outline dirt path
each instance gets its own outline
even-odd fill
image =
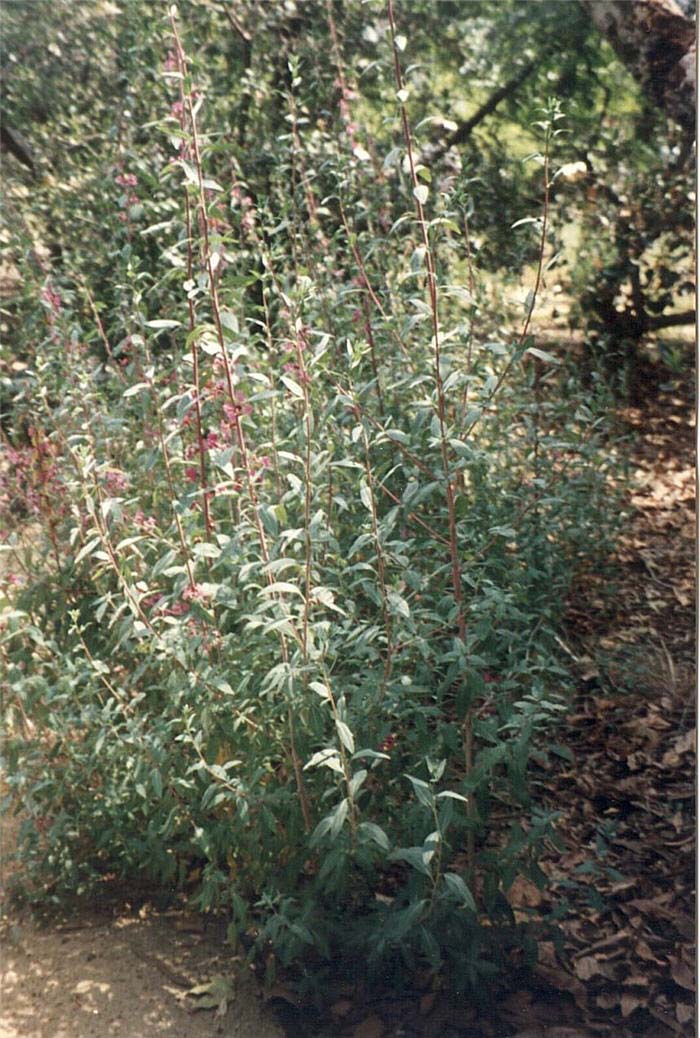
[[[138,911],[106,904],[96,909],[80,909],[65,919],[40,922],[27,913],[11,912],[1,924],[2,958],[0,969],[0,1038],[157,1038],[160,1034],[172,1038],[280,1038],[284,1035],[269,1009],[262,1004],[252,977],[234,960],[221,927],[204,928],[201,921],[177,912],[159,914],[144,904]],[[186,990],[217,977],[226,977],[231,996],[225,1013],[192,1010]]]

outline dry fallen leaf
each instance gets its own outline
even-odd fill
[[[596,1004],[602,1009],[614,1009],[618,1004],[618,996],[613,993],[601,993],[596,998]]]
[[[638,1008],[642,1007],[646,1004],[646,1000],[636,994],[625,992],[621,995],[620,1002],[621,1013],[624,1019],[629,1016]]]
[[[198,985],[188,990],[185,994],[193,1000],[190,1004],[190,1008],[197,1010],[216,1009],[217,1016],[225,1016],[229,1003],[235,996],[235,989],[231,980],[221,975],[216,975],[209,982]]]
[[[674,741],[673,748],[669,753],[681,754],[695,750],[696,742],[696,729],[692,728]]]
[[[545,1027],[543,1034],[545,1038],[592,1038],[589,1032],[585,1032],[576,1027],[563,1026]]]
[[[576,961],[574,967],[577,976],[580,980],[585,981],[589,979],[593,976],[602,972],[599,960],[592,956],[585,956]]]
[[[428,992],[421,997],[420,1002],[420,1014],[424,1016],[429,1014],[433,1009],[436,998],[436,992]]]
[[[358,1024],[354,1029],[352,1033],[353,1038],[381,1038],[385,1030],[384,1025],[381,1019],[375,1015],[370,1015]]]
[[[641,959],[645,961],[652,962],[658,965],[662,965],[662,960],[658,959],[654,954],[646,941],[640,939],[635,945],[635,954]]]
[[[554,989],[570,993],[573,997],[580,1010],[585,1011],[586,1005],[586,990],[583,984],[575,977],[567,973],[561,968],[554,968],[538,964],[535,970],[537,975]]]
[[[533,907],[538,907],[542,901],[542,894],[534,883],[530,880],[523,876],[517,876],[509,890],[509,900],[515,909],[522,906]]]
[[[684,1024],[690,1021],[694,1017],[695,1007],[691,1004],[678,1003],[676,1006],[676,1017],[679,1023]]]
[[[352,1002],[347,999],[340,999],[330,1008],[330,1012],[333,1017],[338,1019],[347,1016],[352,1008]]]
[[[671,975],[674,981],[680,986],[694,992],[696,988],[694,975],[687,965],[681,961],[676,961],[671,964]]]

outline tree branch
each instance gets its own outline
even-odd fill
[[[531,61],[526,65],[512,78],[505,84],[494,92],[480,108],[468,119],[461,123],[446,141],[430,152],[429,157],[431,162],[440,158],[453,147],[466,141],[475,127],[491,114],[504,99],[513,94],[532,73],[538,65],[538,61]]]
[[[672,314],[663,314],[653,317],[647,317],[645,323],[647,330],[659,330],[665,328],[682,326],[695,324],[697,317],[695,309]]]
[[[16,133],[7,126],[0,117],[0,146],[1,150],[10,152],[36,176],[36,168],[33,157],[29,149]]]
[[[224,9],[227,17],[231,25],[234,30],[245,44],[250,44],[252,41],[252,35],[247,31],[233,11],[228,6]]]

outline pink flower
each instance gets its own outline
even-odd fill
[[[110,494],[118,494],[127,489],[129,484],[129,480],[125,473],[112,469],[108,470],[104,478],[104,486],[106,491]]]
[[[382,752],[390,752],[396,744],[396,737],[393,733],[389,733],[379,746],[379,750]]]
[[[196,467],[192,466],[185,467],[185,475],[188,480],[194,482],[198,482],[199,478],[199,473]]]
[[[61,309],[61,305],[62,301],[60,295],[52,289],[50,285],[47,284],[42,291],[41,296],[42,300],[47,303],[53,314],[59,313]]]
[[[182,593],[182,599],[187,602],[197,600],[203,600],[206,596],[203,588],[200,584],[196,584],[193,586],[187,586]]]
[[[135,174],[120,173],[115,176],[115,182],[121,186],[130,187],[135,187],[137,184],[137,178]]]
[[[138,509],[134,516],[134,520],[135,524],[145,531],[150,532],[157,528],[157,521],[155,517],[151,516],[146,516],[141,509]]]
[[[307,385],[310,384],[310,379],[305,370],[304,371],[298,363],[287,363],[283,365],[283,369],[293,376],[297,381],[303,385]]]
[[[239,391],[234,392],[234,403],[224,403],[222,408],[224,415],[229,422],[233,424],[241,415],[250,415],[252,412],[252,406],[248,403],[244,394]]]

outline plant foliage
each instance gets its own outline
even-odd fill
[[[507,895],[518,874],[543,884],[537,856],[557,824],[531,800],[527,766],[563,709],[567,680],[556,639],[568,588],[581,566],[604,558],[613,530],[614,463],[596,399],[581,391],[574,369],[535,344],[531,322],[546,265],[558,251],[552,187],[570,152],[558,103],[526,102],[529,158],[483,147],[477,176],[434,174],[421,156],[430,143],[426,73],[437,15],[447,20],[445,61],[467,38],[472,71],[513,58],[498,32],[509,11],[522,20],[532,5],[339,5],[308,0],[302,5],[189,3],[170,13],[154,3],[17,5],[6,11],[7,108],[16,126],[30,126],[42,176],[11,187],[3,232],[23,273],[3,312],[13,362],[4,364],[6,460],[3,481],[7,606],[2,622],[10,799],[25,815],[21,839],[28,894],[48,898],[88,889],[113,873],[184,891],[201,910],[230,912],[232,939],[288,969],[309,989],[356,969],[398,984],[407,967],[448,972],[457,987],[474,989],[517,956],[533,957],[534,928],[516,923]],[[491,271],[505,265],[513,278],[531,262],[518,324],[509,305],[493,301]],[[20,50],[39,5],[46,16],[49,57]],[[57,79],[70,75],[71,91],[60,100]]]

